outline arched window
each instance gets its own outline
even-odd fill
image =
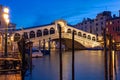
[[[68,28],[67,33],[71,33],[71,29],[69,29]]]
[[[91,39],[91,36],[89,35],[88,34],[88,39],[92,40]]]
[[[50,34],[54,34],[55,33],[55,29],[54,28],[50,28]]]
[[[86,38],[86,34],[83,34],[83,37]]]
[[[78,32],[78,36],[82,36],[81,32]]]
[[[23,35],[25,39],[28,39],[28,33],[26,32],[25,31]]]
[[[44,29],[43,34],[44,35],[48,35],[48,29]]]
[[[92,40],[95,41],[95,37],[92,37]]]
[[[77,35],[77,33],[74,29],[74,35]]]
[[[30,38],[35,38],[35,32],[34,31],[30,31]]]
[[[19,33],[15,33],[14,38],[14,40],[15,42],[20,40],[20,36],[21,37]]]
[[[37,37],[43,36],[42,35],[42,31],[41,30],[37,30]]]

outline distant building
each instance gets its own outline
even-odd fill
[[[107,19],[106,25],[108,34],[111,34],[113,38],[114,41],[116,42],[120,42],[120,10],[119,12],[119,16],[113,15],[113,18],[108,20]]]
[[[103,28],[104,29],[106,25],[105,26],[106,20],[111,19],[111,12],[109,11],[104,11],[104,12],[97,14],[96,18],[94,19],[87,18],[87,19],[84,18],[82,22],[75,25],[73,26],[79,29],[83,30],[90,33],[96,34],[97,37],[100,36],[98,37],[102,36],[103,32]],[[97,39],[100,40],[100,39],[101,38]]]

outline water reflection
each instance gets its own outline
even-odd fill
[[[103,65],[104,61],[103,56],[104,56],[102,52],[103,51],[76,51],[75,54],[75,79],[78,80],[82,79],[83,80],[103,80],[104,78],[104,63]],[[34,65],[32,79],[35,80],[59,80],[59,57],[58,52],[54,52],[50,55],[52,56],[44,56],[44,58],[34,59],[33,58],[33,63]],[[71,80],[71,75],[72,71],[71,66],[71,52],[63,52],[63,80]]]
[[[115,60],[116,67],[115,65],[116,70],[116,74],[115,72],[116,76],[116,80],[120,80],[120,75],[119,77],[120,73],[120,52],[118,50],[118,53],[117,51],[115,55],[116,59],[115,57],[116,62]]]
[[[103,73],[104,75],[104,68],[103,61],[104,63],[103,56],[104,56],[102,52],[100,51],[95,52],[97,51],[81,51],[79,52],[80,51],[76,52],[75,57],[76,57],[75,62],[75,64],[76,68],[75,66],[76,71],[75,69],[76,75],[76,80],[82,79],[83,80],[103,80],[104,78]]]
[[[104,76],[105,72],[104,59],[104,52],[102,51],[91,51],[85,50],[87,51],[75,51],[75,80],[105,80]],[[33,61],[33,68],[32,75],[25,75],[25,80],[59,80],[59,52],[55,51],[53,51],[50,56],[48,55],[47,55],[42,58],[34,58]],[[71,80],[72,78],[72,52],[63,52],[62,58],[63,64],[63,80]],[[108,54],[108,70],[112,70],[113,80],[120,80],[120,52],[112,52],[112,66],[111,68],[109,64],[110,60],[109,51]],[[11,75],[0,75],[0,80],[21,80],[20,74],[15,75],[15,74]],[[10,77],[9,78],[9,79],[6,78]],[[108,79],[110,80],[110,78]]]

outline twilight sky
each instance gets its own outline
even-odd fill
[[[10,19],[13,23],[17,24],[17,28],[23,27],[27,27],[39,25],[48,24],[55,21],[56,20],[60,19],[64,19],[70,24],[75,24],[79,22],[85,17],[85,18],[90,17],[88,18],[93,18],[97,15],[96,14],[105,10],[108,10],[113,12],[111,13],[116,13],[118,16],[118,10],[120,10],[120,0],[0,0],[0,4],[1,4],[10,8]]]

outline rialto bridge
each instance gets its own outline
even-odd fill
[[[16,45],[13,47],[17,48],[17,41],[19,41],[21,39],[22,35],[28,40],[32,41],[33,42],[33,46],[36,47],[42,47],[44,42],[45,42],[46,47],[48,47],[48,43],[50,40],[51,47],[54,48],[58,47],[59,43],[58,45],[59,35],[59,30],[58,26],[61,27],[62,31],[61,33],[62,35],[62,43],[63,47],[67,48],[71,48],[72,46],[72,32],[74,29],[75,33],[75,48],[79,49],[88,48],[100,47],[101,45],[98,41],[97,43],[96,35],[80,30],[68,25],[67,24],[64,20],[58,20],[51,24],[40,26],[36,26],[28,28],[20,29],[21,30],[16,30],[14,34],[12,36],[14,40],[13,44]]]

